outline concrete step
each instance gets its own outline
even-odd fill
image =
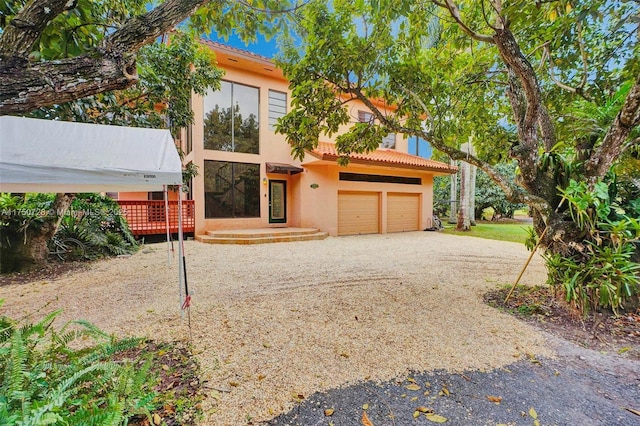
[[[278,232],[269,232],[265,230],[261,230],[256,232],[248,232],[252,230],[220,231],[210,231],[205,235],[195,235],[196,240],[202,243],[215,244],[259,244],[276,243],[298,241],[324,240],[329,235],[325,232],[321,232],[316,229],[291,229],[284,228],[276,230]]]
[[[247,229],[225,230],[206,231],[206,235],[211,237],[222,238],[256,238],[278,236],[282,236],[305,235],[317,233],[319,230],[315,228],[290,228],[285,227],[281,228],[269,228]]]

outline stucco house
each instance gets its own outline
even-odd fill
[[[291,97],[287,81],[279,68],[268,58],[214,42],[203,41],[216,54],[217,66],[225,70],[221,89],[191,99],[196,122],[184,132],[181,142],[186,161],[197,165],[200,174],[191,183],[188,198],[193,201],[194,228],[196,239],[203,240],[208,231],[266,228],[316,228],[333,236],[422,230],[432,225],[433,177],[457,171],[449,165],[408,154],[408,140],[403,135],[389,134],[379,149],[371,153],[351,155],[349,165],[345,167],[337,165],[338,156],[331,140],[324,140],[301,161],[294,160],[284,135],[275,133],[274,125],[288,110]],[[364,105],[353,103],[350,112],[354,121],[371,120],[371,113]],[[119,199],[124,200],[135,195],[120,193]]]

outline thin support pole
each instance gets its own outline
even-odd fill
[[[185,269],[184,254],[183,240],[182,225],[182,213],[181,190],[181,184],[178,188],[178,202],[177,200],[178,208],[178,239],[179,263],[179,299],[180,305],[181,317],[184,317],[184,312],[183,308],[184,302],[183,286],[185,285],[184,274]]]
[[[191,297],[188,285],[185,251],[184,248],[183,221],[182,189],[180,185],[178,192],[179,193],[178,202],[178,234],[180,259],[181,273],[181,278],[183,278],[184,288],[184,302],[181,296],[181,315],[184,316],[184,310],[187,310],[187,316],[190,342],[192,340],[191,317],[190,313]]]
[[[506,297],[503,303],[507,303],[507,302],[512,294],[523,275],[531,260],[533,256],[536,252],[542,241],[547,231],[548,226],[546,226],[539,238],[538,241],[532,251],[521,271],[515,282]]]
[[[170,217],[170,211],[168,199],[168,190],[167,185],[163,185],[163,197],[165,205],[165,225],[166,229],[167,247],[167,263],[170,268],[171,264],[171,253],[172,249],[171,245],[170,228],[169,215]]]

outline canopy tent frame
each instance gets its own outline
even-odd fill
[[[8,116],[0,116],[0,192],[24,193],[29,192],[54,192],[58,193],[164,191],[170,186],[177,186],[180,195],[182,188],[182,164],[174,141],[169,130],[140,128],[60,121]],[[179,194],[178,199],[178,279],[181,309],[188,308],[186,301],[190,299],[186,278],[186,264],[184,250],[182,198]],[[167,221],[167,236],[170,237],[169,225]]]

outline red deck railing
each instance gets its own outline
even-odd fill
[[[157,201],[136,201],[117,200],[134,236],[143,235],[166,234],[166,211],[165,202],[161,200]],[[195,232],[195,209],[193,200],[182,200],[183,220],[183,232]],[[169,229],[171,233],[178,233],[178,201],[169,201]]]

